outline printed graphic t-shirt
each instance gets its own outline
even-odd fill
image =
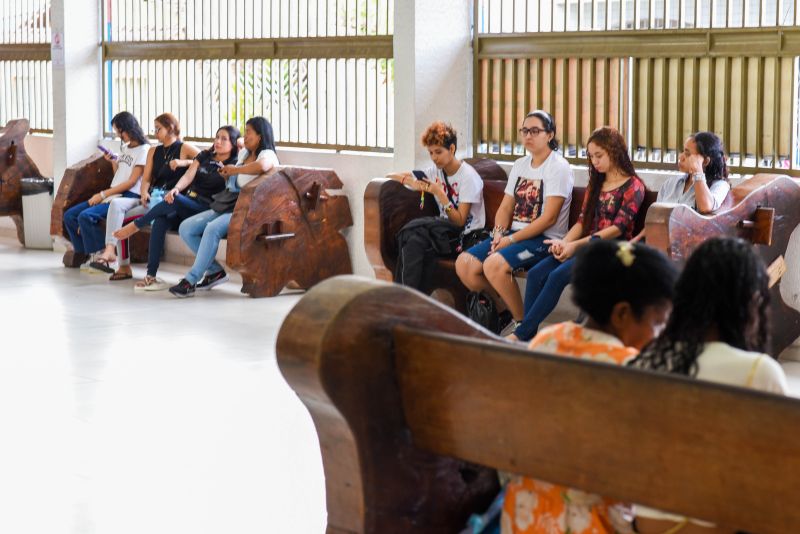
[[[433,166],[424,171],[427,178],[440,184],[456,207],[462,202],[470,203],[470,209],[464,229],[464,233],[483,228],[485,224],[485,211],[482,192],[483,186],[483,181],[475,169],[466,162],[462,162],[458,170],[445,181],[443,171]],[[447,218],[443,205],[436,199],[442,217]]]
[[[574,182],[574,177],[569,163],[554,150],[538,168],[531,168],[532,156],[528,155],[517,160],[512,167],[505,193],[513,198],[515,202],[511,230],[520,230],[538,218],[541,214],[546,198],[552,196],[565,198],[555,224],[545,230],[544,235],[549,238],[560,239],[567,234],[569,223],[570,204]]]
[[[145,167],[147,160],[147,155],[150,148],[150,144],[144,144],[131,148],[125,143],[122,147],[117,160],[118,166],[110,187],[114,187],[123,183],[129,179],[133,171],[134,167],[139,166]],[[139,195],[141,187],[141,175],[139,179],[128,191]]]

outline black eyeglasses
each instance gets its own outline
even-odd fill
[[[547,131],[537,127],[529,128],[521,127],[518,131],[521,136],[524,137],[527,135],[537,136],[541,133]]]

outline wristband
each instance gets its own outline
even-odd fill
[[[510,234],[508,235],[510,243],[515,243],[515,241],[513,235],[514,234]]]
[[[706,177],[704,173],[700,172],[692,174],[694,182],[707,182]]]
[[[444,208],[445,213],[447,213],[452,210],[454,209],[454,205],[451,203],[453,202],[449,202]]]
[[[104,190],[101,190],[100,194],[101,198],[101,199],[105,200],[106,198],[106,196]]]

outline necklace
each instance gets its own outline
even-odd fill
[[[176,154],[173,153],[175,152],[173,149],[177,144],[180,149],[178,141],[176,141],[167,147],[163,147],[163,152],[162,156],[163,160],[163,165],[167,164],[171,161],[176,158]]]

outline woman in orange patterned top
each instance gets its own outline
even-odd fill
[[[534,337],[529,346],[532,350],[620,365],[627,364],[663,328],[670,312],[673,288],[677,274],[671,262],[659,252],[644,245],[604,240],[596,240],[578,251],[572,274],[573,300],[588,317],[584,325],[567,322],[545,328]],[[501,523],[503,534],[596,534],[632,532],[631,506],[599,496],[525,477],[514,476],[508,484]]]

